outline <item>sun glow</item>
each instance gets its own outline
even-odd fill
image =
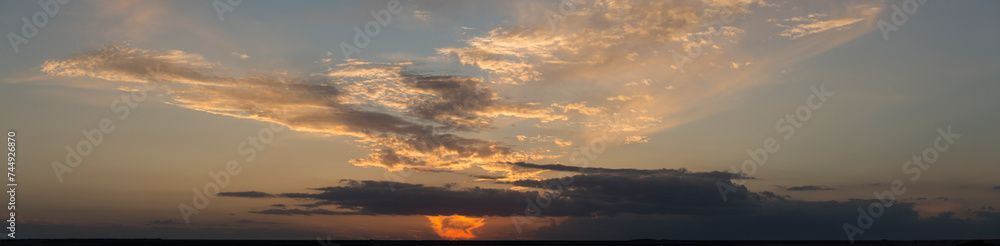
[[[474,230],[485,225],[485,218],[476,218],[457,215],[450,216],[427,216],[434,230],[442,239],[455,240],[464,240],[475,239]]]

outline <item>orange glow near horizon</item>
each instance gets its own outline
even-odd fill
[[[468,217],[460,215],[453,215],[451,216],[425,216],[429,219],[434,230],[442,239],[455,240],[464,240],[475,239],[475,236],[472,231],[485,225],[485,218],[480,218]]]

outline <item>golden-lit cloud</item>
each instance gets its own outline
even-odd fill
[[[467,46],[440,48],[438,53],[456,55],[462,64],[473,65],[500,76],[498,82],[514,84],[562,77],[569,74],[598,73],[618,69],[623,65],[636,61],[638,56],[646,56],[661,47],[667,42],[688,34],[691,30],[704,24],[708,15],[713,15],[723,9],[741,12],[745,3],[734,1],[683,1],[679,2],[657,1],[599,1],[573,2],[574,10],[563,14],[555,20],[546,15],[525,15],[534,17],[523,22],[530,24],[503,26],[492,30],[485,35],[472,38],[466,41]],[[550,6],[539,5],[529,9],[544,9]],[[732,26],[726,32],[732,32]]]
[[[798,24],[793,26],[782,26],[787,28],[779,34],[780,36],[787,37],[791,39],[796,39],[813,34],[823,32],[834,29],[842,28],[859,22],[865,19],[861,18],[844,18],[840,19],[817,21],[809,23]]]
[[[450,216],[426,216],[430,221],[430,225],[434,230],[442,239],[455,240],[468,240],[477,238],[473,231],[485,225],[485,218],[477,218],[458,215],[452,215]]]
[[[156,79],[164,89],[158,92],[168,96],[167,103],[194,110],[216,114],[281,124],[298,131],[357,137],[359,145],[372,151],[368,157],[352,160],[355,165],[382,167],[391,170],[419,167],[423,168],[464,169],[476,164],[530,160],[538,158],[534,153],[515,150],[512,146],[495,141],[464,137],[446,132],[450,130],[473,131],[489,127],[495,117],[502,116],[556,120],[560,116],[550,114],[551,110],[529,104],[505,102],[493,92],[480,86],[477,79],[463,77],[426,75],[408,72],[399,64],[354,69],[369,63],[353,62],[341,67],[343,71],[332,71],[326,77],[296,78],[281,74],[250,75],[242,77],[231,77],[220,75],[222,69],[198,55],[175,50],[150,50],[133,48],[125,44],[113,44],[102,48],[81,52],[69,58],[48,60],[40,67],[43,72],[56,76],[98,78],[107,80],[146,83]],[[364,77],[362,81],[353,81],[348,77]]]
[[[779,35],[793,40],[819,33],[835,30],[841,30],[849,28],[865,20],[875,17],[882,8],[863,4],[851,7],[849,12],[845,14],[830,18],[829,14],[821,13],[816,13],[803,16],[799,16],[783,19],[782,22],[787,24],[778,23],[777,26],[784,28]],[[776,20],[771,19],[772,22]]]
[[[801,39],[766,57],[741,57],[745,54],[734,49],[748,34],[739,23],[711,28],[706,25],[728,14],[740,16],[773,5],[752,1],[655,2],[641,1],[598,1],[576,4],[576,8],[553,22],[538,15],[523,15],[523,20],[506,24],[469,39],[456,47],[443,47],[436,51],[457,58],[458,62],[493,75],[485,78],[431,73],[420,67],[421,62],[373,62],[350,59],[304,78],[281,73],[238,76],[224,75],[228,70],[198,54],[174,50],[149,50],[117,45],[85,51],[68,58],[48,60],[40,67],[43,72],[56,76],[98,78],[113,81],[144,82],[151,73],[147,68],[156,67],[156,76],[165,81],[161,91],[169,104],[209,113],[283,124],[295,130],[337,136],[353,136],[356,144],[369,154],[349,161],[355,165],[385,168],[389,170],[420,169],[460,170],[480,166],[489,172],[507,175],[503,180],[533,178],[538,170],[518,170],[497,163],[541,160],[559,162],[573,145],[601,136],[608,123],[599,123],[613,118],[614,128],[630,135],[608,143],[614,145],[646,142],[650,134],[733,108],[736,93],[753,85],[768,82],[761,72],[826,50],[871,30],[855,20],[880,9],[863,3],[849,6],[847,13],[797,14],[780,21],[817,23],[842,19],[840,27],[852,26],[850,31],[831,39]],[[541,132],[529,142],[504,143],[497,139],[510,139],[514,134],[490,139],[480,134],[515,125],[536,127]],[[839,28],[832,22],[789,32],[799,36],[823,35]],[[697,47],[705,51],[681,73],[672,54],[688,54]],[[698,38],[717,33],[712,39]],[[503,94],[520,95],[516,100]]]
[[[554,113],[552,109],[542,107],[532,103],[505,102],[495,91],[487,87],[478,78],[449,76],[426,76],[413,73],[406,68],[413,63],[403,63],[381,64],[352,61],[331,69],[326,75],[342,83],[342,89],[350,95],[348,103],[389,110],[404,111],[410,115],[435,122],[457,130],[476,130],[489,128],[496,118],[503,116],[519,118],[538,119],[543,123],[555,120],[566,120],[565,116]]]

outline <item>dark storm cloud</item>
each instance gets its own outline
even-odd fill
[[[477,188],[461,190],[455,190],[442,187],[429,187],[417,184],[395,183],[393,192],[386,181],[365,181],[343,180],[344,186],[319,188],[313,189],[321,193],[287,193],[278,195],[283,197],[309,200],[317,203],[335,205],[339,208],[351,210],[361,214],[410,215],[444,215],[459,214],[473,216],[505,216],[523,207],[524,198],[536,193],[522,192],[503,189],[489,189]],[[566,201],[560,202],[565,206]]]
[[[830,187],[819,186],[811,185],[806,185],[804,186],[798,186],[785,188],[785,190],[790,191],[819,191],[834,190],[834,188]]]
[[[601,169],[607,171],[546,180],[527,180],[511,182],[516,186],[542,188],[548,186],[552,189],[541,192],[559,193],[545,212],[545,216],[584,216],[601,215],[610,216],[626,213],[649,214],[718,214],[749,213],[768,202],[783,199],[770,192],[750,192],[745,187],[737,186],[737,191],[730,193],[728,202],[721,202],[717,182],[733,185],[728,179],[729,175],[719,172],[700,173],[683,170],[627,170]],[[416,184],[394,183],[394,191],[385,181],[366,181],[342,180],[343,186],[314,188],[319,193],[291,193],[277,194],[278,197],[299,199],[312,202],[302,206],[315,207],[330,205],[362,214],[413,215],[443,215],[458,214],[470,216],[507,216],[515,212],[523,212],[526,199],[534,199],[539,196],[539,191],[531,190],[490,189],[486,188],[456,189],[449,187],[432,187]],[[324,214],[306,210],[277,210],[271,209],[268,214]],[[227,194],[222,195],[232,197],[250,197]],[[551,186],[558,183],[561,188]],[[256,194],[261,192],[239,192]]]
[[[552,192],[562,191],[542,212],[541,217],[570,217],[566,221],[549,223],[533,233],[533,237],[549,239],[617,239],[652,238],[675,239],[812,239],[846,240],[843,223],[857,224],[858,208],[865,208],[877,200],[855,199],[844,201],[804,201],[788,200],[769,192],[750,192],[746,187],[732,184],[725,173],[705,172],[691,172],[684,170],[650,170],[593,168],[595,172],[588,171],[572,176],[542,180],[520,180],[508,184],[530,188],[526,190],[473,188],[433,187],[418,184],[396,183],[395,193],[389,189],[388,182],[343,180],[341,186],[314,188],[316,192],[275,194],[279,197],[307,201],[309,207],[331,206],[348,212],[338,212],[322,209],[270,209],[253,213],[283,215],[346,214],[381,215],[430,215],[507,216],[524,213],[525,200],[539,197],[537,190]],[[1000,228],[1000,214],[984,211],[975,213],[976,219],[959,219],[948,212],[932,218],[920,218],[912,203],[898,201],[884,212],[859,240],[887,238],[905,239],[920,238],[988,238],[997,236],[995,228]],[[514,165],[549,170],[579,170],[578,166],[522,164]],[[728,202],[722,202],[716,182],[734,185],[738,190],[730,193]],[[802,186],[801,190],[823,190],[827,187]]]

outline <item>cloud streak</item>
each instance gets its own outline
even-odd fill
[[[790,191],[819,191],[834,190],[834,188],[830,187],[817,186],[811,185],[807,185],[805,186],[798,186],[785,188],[785,190]]]

